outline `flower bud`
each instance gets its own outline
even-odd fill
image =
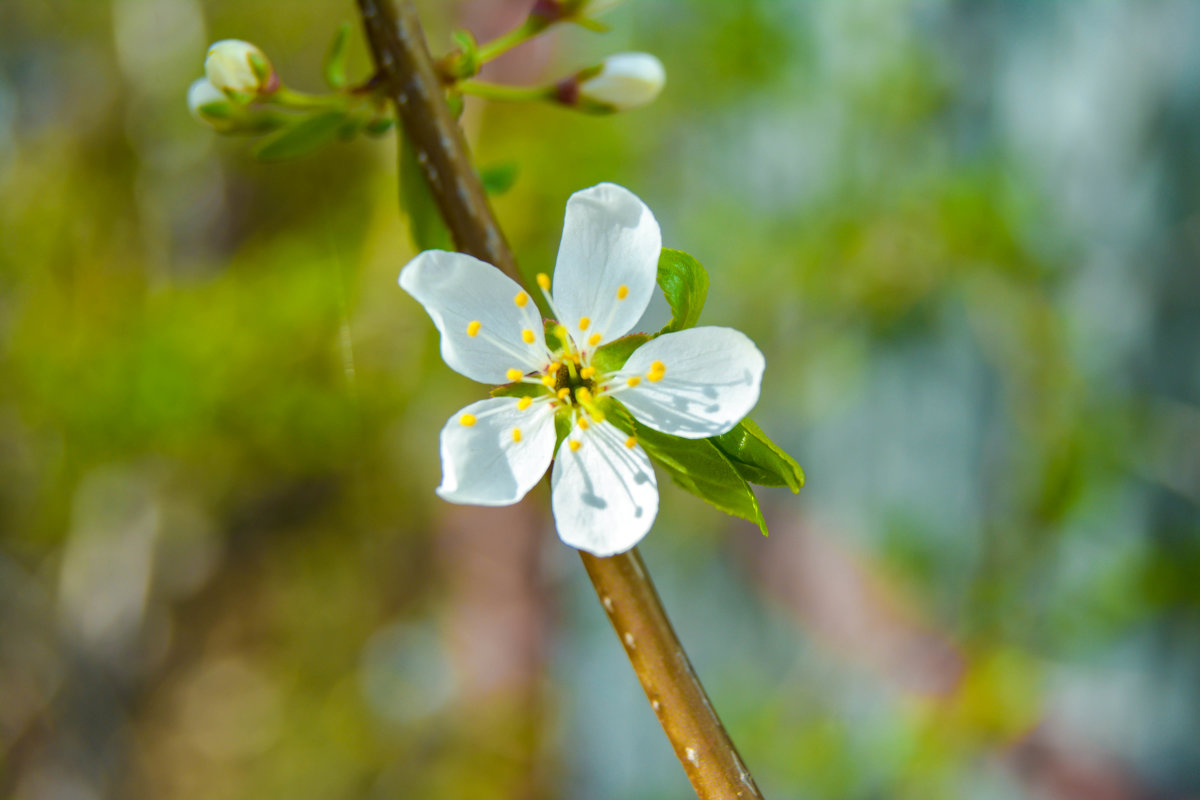
[[[229,97],[215,86],[206,78],[199,78],[190,85],[187,95],[187,102],[190,111],[195,118],[219,130],[224,130],[231,126],[232,105]]]
[[[625,1],[623,0],[537,0],[531,12],[532,16],[539,17],[549,21],[590,19],[597,17]]]
[[[271,92],[279,87],[279,79],[271,64],[263,52],[253,44],[239,40],[228,39],[217,42],[210,46],[205,61],[205,69],[208,80],[218,89],[232,95],[254,95]]]
[[[610,56],[600,65],[583,71],[559,86],[559,100],[572,105],[578,105],[584,110],[604,112],[622,111],[646,105],[653,101],[663,88],[666,79],[664,67],[656,57],[647,53],[622,53]]]

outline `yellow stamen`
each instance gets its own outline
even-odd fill
[[[554,387],[556,381],[555,376],[547,374],[542,376],[541,381],[544,385],[550,388]]]
[[[637,443],[637,437],[632,435],[626,439],[625,444],[626,448],[632,449]]]
[[[590,324],[590,318],[585,316],[580,318],[578,326],[581,331],[586,331]]]
[[[521,290],[514,298],[514,302],[516,306],[522,308],[526,306],[529,300],[528,294]]]
[[[581,369],[580,373],[580,377],[586,380],[592,378],[596,373],[596,368],[588,366]]]
[[[537,283],[542,290],[549,291],[551,283],[550,278],[546,273],[538,273],[536,276]]]
[[[588,340],[588,344],[591,346],[595,346],[599,344],[603,337],[600,333],[594,333]]]
[[[577,440],[569,440],[568,445],[571,451],[577,451],[581,448],[581,443]]]
[[[625,300],[629,293],[629,288],[625,285],[620,285],[617,290],[617,300]]]
[[[567,343],[568,332],[564,325],[559,324],[555,327],[554,331],[557,337]]]
[[[563,387],[557,391],[557,396],[559,400],[566,399],[569,395],[571,390],[567,387]]]
[[[578,425],[580,429],[585,430],[589,427],[589,423],[586,417],[581,416],[578,421]]]
[[[560,362],[552,362],[549,366],[547,371],[551,374],[556,374],[560,370],[562,366]]]
[[[524,342],[528,344],[533,344],[535,340],[535,336],[532,330],[528,329],[523,329],[521,334]]]
[[[507,369],[506,376],[508,380],[514,382],[520,380],[523,374],[519,369],[513,368]]]
[[[660,361],[654,361],[651,365],[646,377],[649,381],[654,382],[661,381],[665,374],[666,366]]]
[[[641,381],[641,376],[632,376],[627,379],[626,383],[630,387],[635,387],[639,385]]]
[[[599,423],[604,421],[605,417],[602,411],[594,407],[589,409],[589,413],[592,418],[595,422]]]
[[[581,387],[576,390],[576,396],[579,401],[584,404],[591,403],[593,399],[590,390],[586,387]]]
[[[533,403],[533,398],[529,396],[526,396],[519,399],[517,406],[518,410],[526,410]]]
[[[512,433],[512,437],[514,442],[520,442],[522,439],[522,434],[520,428],[514,428]]]
[[[469,427],[475,425],[476,421],[476,417],[469,413],[465,413],[460,418],[460,424],[464,426]]]
[[[469,323],[467,327],[467,334],[472,338],[476,336],[479,332],[481,328],[481,322],[476,320]]]

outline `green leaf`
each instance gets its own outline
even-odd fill
[[[416,248],[421,251],[433,249],[453,250],[450,234],[441,217],[417,159],[415,150],[406,136],[400,136],[400,193],[402,209],[406,212],[409,222],[410,235]]]
[[[648,335],[640,333],[633,333],[625,336],[608,343],[597,349],[594,353],[590,363],[601,373],[610,373],[619,370],[635,350],[651,339]]]
[[[350,23],[344,21],[336,29],[332,40],[325,57],[323,67],[324,78],[329,87],[336,90],[341,89],[346,83],[346,64],[347,46],[351,29]]]
[[[767,437],[760,427],[749,418],[745,418],[741,423],[725,434],[710,439],[731,462],[738,471],[747,481],[764,486],[787,486],[797,494],[805,482],[804,472],[796,460]]]
[[[657,280],[672,312],[672,319],[658,334],[680,331],[696,325],[705,302],[709,284],[708,276],[703,266],[690,255],[682,251],[664,248],[661,252],[658,265]]]
[[[263,143],[255,152],[256,158],[262,161],[279,161],[297,158],[312,153],[334,140],[346,119],[346,114],[341,111],[330,111],[305,118],[281,131]]]
[[[624,409],[615,407],[615,402],[607,411],[608,419],[621,430],[636,435],[640,444],[654,462],[669,475],[676,484],[724,512],[757,524],[764,535],[768,533],[757,499],[749,485],[731,462],[710,439],[685,439],[664,434],[637,423]]]
[[[506,162],[481,168],[479,172],[481,181],[488,196],[498,196],[508,191],[515,183],[518,171],[518,164],[514,162]]]

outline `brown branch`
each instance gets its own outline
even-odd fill
[[[637,550],[604,559],[581,552],[582,560],[648,698],[698,797],[704,800],[762,797],[716,714],[673,629]],[[464,138],[444,100],[444,89],[434,68],[416,12],[407,0],[394,9],[391,0],[357,0],[374,60],[399,115],[405,134],[410,138],[439,209],[459,249],[490,262],[519,281],[514,258],[488,206],[482,185],[472,166]]]

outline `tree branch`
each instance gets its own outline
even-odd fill
[[[762,797],[716,714],[673,629],[636,548],[627,553],[603,559],[580,552],[588,574],[656,714],[700,800]],[[390,0],[357,0],[376,67],[399,114],[404,133],[411,141],[439,209],[459,249],[492,263],[519,281],[514,258],[490,210],[483,188],[473,167],[464,138],[444,99],[444,89],[432,62],[417,14],[410,1],[401,2],[397,10]]]

